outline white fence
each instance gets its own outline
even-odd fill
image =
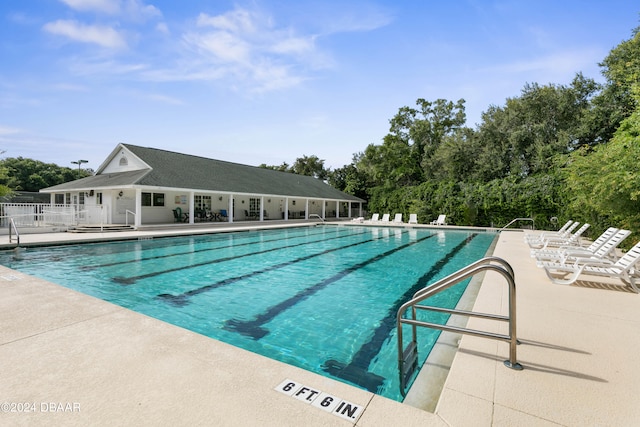
[[[102,224],[104,221],[104,211],[103,206],[96,206],[86,207],[82,205],[52,204],[34,203],[0,203],[0,227],[9,227],[9,218],[12,218],[17,227],[39,227],[62,226],[75,226],[79,224],[86,224],[91,223]]]

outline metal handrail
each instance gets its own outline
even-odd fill
[[[12,228],[15,232],[16,236],[17,246],[20,246],[20,236],[17,227],[13,218],[9,218],[9,242],[10,244],[13,240],[12,233]]]
[[[133,215],[134,219],[134,224],[135,226],[135,221],[136,213],[131,211],[127,209],[125,212],[125,225],[129,226],[128,221],[128,216],[129,214]]]
[[[535,230],[535,220],[532,218],[515,218],[506,225],[499,230],[500,231],[502,231],[506,229],[512,224],[518,221],[531,221],[533,229]]]
[[[398,362],[401,393],[404,397],[407,383],[417,366],[417,327],[419,326],[499,340],[508,342],[510,346],[509,359],[504,361],[505,366],[517,370],[523,369],[521,364],[517,363],[516,304],[516,292],[514,272],[511,266],[503,259],[496,257],[486,257],[467,266],[415,293],[412,299],[401,306],[397,314]],[[470,277],[488,270],[496,271],[501,274],[506,280],[509,286],[509,316],[421,305],[420,302]],[[507,335],[447,325],[443,325],[417,320],[416,316],[419,309],[508,322],[510,331]],[[406,348],[404,346],[402,324],[408,324],[412,326],[412,340]],[[405,312],[411,307],[411,318],[404,318]],[[490,264],[494,262],[502,265]]]
[[[309,214],[309,218],[314,217],[316,217],[321,220],[322,223],[326,222],[325,221],[320,215],[316,214]]]

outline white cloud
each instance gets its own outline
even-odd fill
[[[223,30],[232,32],[251,33],[256,31],[254,21],[258,18],[257,15],[247,10],[239,9],[220,15],[213,16],[203,13],[200,14],[197,19],[197,27],[205,27],[210,26],[220,30]]]
[[[284,89],[297,86],[298,85],[305,80],[305,77],[295,74],[288,66],[265,63],[257,64],[251,70],[251,76],[253,80],[253,91],[258,93]]]
[[[234,80],[233,87],[247,88],[251,91],[258,92],[276,90],[297,85],[306,79],[305,73],[310,68],[327,64],[326,55],[319,52],[315,44],[315,35],[297,35],[293,29],[285,27],[277,27],[271,17],[251,10],[238,8],[232,11],[214,16],[202,13],[197,18],[195,28],[183,35],[183,39],[188,51],[196,53],[196,57],[190,58],[195,69],[187,74],[192,77],[197,75],[201,76],[230,77]]]
[[[87,87],[75,84],[67,83],[60,83],[53,85],[52,88],[57,91],[68,92],[84,92],[89,91]]]
[[[138,0],[126,0],[123,6],[121,15],[127,18],[132,21],[141,22],[152,19],[162,17],[162,14],[159,9],[152,5],[145,5],[142,1]]]
[[[140,0],[60,0],[72,9],[82,12],[96,12],[111,15],[120,15],[132,21],[142,21],[162,16],[161,12],[155,6],[146,4]]]
[[[170,31],[167,24],[165,22],[161,22],[156,25],[156,31],[157,31],[163,34],[168,35],[170,34]]]
[[[43,29],[49,33],[66,37],[71,40],[79,42],[96,44],[111,49],[122,49],[128,47],[124,36],[111,27],[99,25],[85,25],[73,20],[58,20],[44,25]]]
[[[80,11],[92,11],[104,13],[109,14],[116,14],[120,9],[120,2],[112,0],[59,0],[61,1],[71,8]]]
[[[0,125],[0,135],[8,135],[17,134],[23,132],[19,129],[5,126]]]
[[[186,35],[184,40],[201,52],[208,55],[212,60],[217,61],[237,63],[243,63],[248,61],[251,49],[251,45],[241,38],[227,32],[218,31],[204,34],[190,34]]]
[[[271,52],[282,54],[303,54],[308,52],[312,52],[315,48],[314,43],[315,37],[310,37],[304,38],[291,36],[293,37],[286,37],[280,40],[276,40],[270,48]]]
[[[7,17],[9,21],[22,25],[28,25],[37,24],[37,18],[33,16],[20,12],[8,13]]]
[[[74,73],[78,75],[108,74],[113,75],[120,75],[140,73],[148,69],[148,65],[140,63],[122,63],[115,61],[87,61],[79,59],[80,60],[71,60],[69,66]]]
[[[572,78],[580,70],[584,71],[593,69],[595,64],[603,57],[603,52],[598,49],[585,48],[580,50],[575,49],[570,51],[556,52],[545,55],[538,56],[531,59],[511,62],[512,63],[499,64],[480,70],[482,72],[495,73],[503,75],[508,74],[515,74],[522,75],[526,78],[520,80],[523,82],[527,80],[526,76],[529,75],[536,77],[531,81],[536,81],[541,84],[545,84],[549,82],[554,82],[558,83],[562,80],[566,80],[567,77]]]
[[[78,57],[69,61],[71,68],[78,74],[98,74],[112,75],[129,73],[143,80],[156,81],[220,81],[226,88],[252,93],[278,90],[295,86],[312,78],[318,70],[332,68],[335,64],[330,52],[322,49],[318,43],[318,34],[309,29],[301,30],[293,24],[279,25],[272,16],[256,8],[237,8],[217,15],[201,13],[196,16],[191,27],[176,38],[161,37],[165,44],[159,52],[167,52],[171,57],[148,58],[148,63],[127,65],[123,61],[110,63]],[[147,44],[155,39],[142,34],[137,35],[133,29],[96,24],[90,25],[76,20],[62,19],[45,25],[42,30],[76,42],[95,44],[115,51]],[[163,16],[158,9],[139,0],[60,0],[76,11],[89,11],[118,16],[136,16],[149,18]],[[342,31],[361,31],[379,26],[388,21],[375,14],[373,18],[362,17],[361,22],[352,16],[337,26]],[[157,35],[171,36],[167,22],[159,21],[154,25]],[[326,28],[315,26],[317,30],[326,33]],[[324,14],[320,21],[328,21]]]

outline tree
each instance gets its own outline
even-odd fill
[[[0,184],[0,197],[8,196],[9,195],[13,192],[11,188],[10,188],[5,184]],[[0,182],[7,182],[9,178],[8,177],[8,171],[6,167],[0,166]]]
[[[36,192],[41,189],[91,175],[92,173],[90,169],[79,169],[58,166],[58,165],[20,157],[15,158],[7,158],[0,161],[0,168],[6,170],[6,174],[0,176],[0,185],[4,185],[15,191],[25,191]]]
[[[312,176],[319,179],[324,180],[328,178],[330,171],[324,168],[324,160],[319,159],[316,155],[305,156],[296,159],[293,165],[289,166],[285,161],[279,166],[270,166],[262,163],[259,167],[269,169],[309,176]]]
[[[593,148],[586,146],[572,154],[565,168],[567,190],[571,197],[571,208],[573,212],[590,215],[601,223],[617,224],[621,228],[626,228],[640,233],[640,162],[640,108],[636,107],[635,111],[627,118],[623,120],[611,141],[599,145]],[[631,95],[640,101],[640,85],[635,85]]]
[[[439,180],[450,181],[475,181],[477,174],[478,157],[482,151],[482,144],[475,131],[469,128],[460,128],[455,130],[452,134],[444,137],[442,142],[435,151],[431,158],[432,172],[433,177]]]
[[[306,156],[306,155],[300,158],[297,158],[293,165],[292,164],[291,171],[294,173],[302,175],[311,176],[322,180],[326,180],[328,175],[328,171],[324,167],[324,160],[319,159],[316,155]]]
[[[447,136],[452,134],[458,129],[464,126],[466,119],[464,107],[465,99],[460,99],[456,103],[443,99],[438,99],[433,102],[420,98],[416,102],[418,109],[402,107],[396,115],[390,121],[390,133],[385,139],[393,140],[396,146],[401,144],[411,148],[412,161],[408,162],[409,166],[418,165],[421,169],[414,174],[415,182],[421,182],[426,178],[433,177],[433,168],[432,157]]]
[[[621,43],[613,49],[605,59],[599,65],[604,68],[602,73],[607,80],[609,88],[616,94],[616,98],[620,100],[620,109],[621,113],[624,117],[628,117],[638,106],[638,99],[633,93],[633,88],[637,86],[640,82],[640,27],[636,27],[632,32],[633,36],[628,40]]]
[[[568,153],[576,147],[588,142],[590,137],[582,125],[584,116],[590,107],[590,99],[597,89],[596,83],[578,74],[570,86],[526,84],[520,97],[507,99],[505,107],[491,107],[482,117],[483,121],[478,129],[478,135],[482,148],[478,154],[476,167],[479,179],[486,181],[493,179],[509,177],[520,179],[533,174],[548,172],[553,165],[551,160],[555,155]]]
[[[328,183],[335,188],[358,197],[365,199],[367,198],[367,188],[369,187],[366,175],[360,171],[356,165],[361,154],[362,153],[354,155],[352,163],[341,168],[338,168],[330,172],[328,178]]]
[[[285,162],[284,162],[279,166],[272,166],[264,164],[264,163],[259,165],[260,168],[270,169],[285,172],[290,172],[290,170],[289,165]]]
[[[367,175],[368,181],[375,186],[381,186],[389,188],[396,188],[400,186],[417,185],[434,176],[432,157],[444,140],[462,127],[465,121],[464,100],[461,99],[455,103],[442,99],[431,102],[421,98],[416,101],[418,108],[401,107],[398,112],[390,121],[390,131],[383,139],[382,145],[370,144],[359,159],[356,167]]]

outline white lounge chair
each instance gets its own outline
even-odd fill
[[[568,220],[558,231],[557,229],[557,233],[562,233],[566,231],[573,223],[573,221],[572,220]],[[551,233],[553,233],[552,231]]]
[[[390,222],[390,214],[386,213],[388,214],[383,214],[382,219],[381,218],[380,222],[384,222],[386,223]]]
[[[636,293],[640,292],[636,285],[636,281],[638,277],[635,268],[636,264],[640,261],[640,241],[615,263],[608,260],[582,259],[578,257],[574,263],[563,265],[559,264],[547,265],[544,267],[547,275],[553,283],[557,284],[568,285],[574,283],[582,274],[586,275],[606,277],[619,279]],[[567,278],[558,277],[562,276]]]
[[[538,258],[537,263],[539,267],[549,266],[559,264],[564,265],[574,263],[579,259],[582,261],[588,259],[616,261],[617,257],[615,252],[617,247],[625,238],[632,233],[628,230],[618,230],[614,235],[593,251],[588,250],[592,247],[586,248],[579,248],[567,249],[558,254],[557,258],[552,258],[548,256],[545,258]]]
[[[379,222],[379,215],[378,213],[374,213],[371,218],[371,219],[367,221],[371,223]]]
[[[561,237],[548,237],[538,242],[534,242],[532,241],[528,242],[530,247],[535,247],[541,249],[545,249],[548,247],[556,247],[566,245],[579,245],[581,236],[591,225],[585,222],[574,234],[569,233],[567,236]]]
[[[393,221],[393,223],[403,223],[402,218],[403,214],[401,213],[397,213],[394,218]]]
[[[537,249],[531,249],[531,256],[541,260],[549,259],[554,260],[562,258],[567,251],[570,251],[582,253],[588,256],[594,253],[609,240],[614,237],[619,230],[614,227],[610,227],[604,232],[586,248],[578,245],[563,245],[557,248]]]
[[[568,220],[559,230],[555,231],[547,231],[540,234],[524,234],[525,241],[535,240],[534,241],[543,239],[546,235],[548,237],[555,236],[559,236],[564,235],[568,228],[573,224],[573,220]]]
[[[525,240],[529,245],[531,247],[539,247],[543,245],[547,240],[552,239],[567,239],[573,231],[575,229],[581,224],[576,221],[571,224],[565,231],[561,232],[546,232],[541,234],[537,236],[527,235]]]
[[[410,214],[408,223],[411,224],[418,224],[417,214]]]
[[[446,215],[444,214],[440,214],[436,220],[432,221],[431,221],[430,225],[447,225],[446,220]]]

